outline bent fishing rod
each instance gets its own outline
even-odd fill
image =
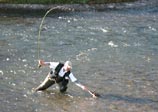
[[[40,44],[41,32],[43,24],[44,21],[47,15],[52,11],[56,9],[67,10],[71,10],[73,9],[62,7],[64,6],[56,6],[58,7],[53,7],[48,10],[43,17],[39,27],[38,37],[37,44],[37,50],[38,48],[37,55],[37,59],[40,60]],[[42,65],[38,65],[38,68],[42,67],[40,66]]]
[[[46,16],[53,10],[57,8],[58,8],[60,7],[56,7],[49,9],[45,14],[42,19],[41,23],[39,27],[38,37],[37,44],[38,54],[37,55],[37,59],[40,60],[40,42],[41,34],[42,26]],[[38,68],[42,67],[40,66],[42,65],[38,64]]]

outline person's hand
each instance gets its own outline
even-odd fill
[[[92,92],[84,86],[83,87],[82,89],[89,92],[92,96],[93,98],[97,98],[96,94],[93,92]]]
[[[44,61],[43,60],[39,60],[38,62],[38,66],[39,68],[44,65]]]
[[[97,97],[94,92],[92,95],[93,98],[97,98]]]

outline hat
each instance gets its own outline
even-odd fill
[[[72,63],[70,61],[66,61],[64,65],[65,66],[67,66],[72,69]]]

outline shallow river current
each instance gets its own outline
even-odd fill
[[[42,28],[40,41],[38,43],[38,36],[39,26],[44,13],[32,14],[0,14],[0,94],[0,112],[158,112],[158,4],[157,0],[146,1],[132,3],[120,4],[112,4],[104,11],[91,11],[71,12],[53,12],[46,17]],[[100,97],[96,99],[92,98],[90,94],[77,87],[74,83],[70,82],[67,94],[60,94],[57,85],[54,85],[44,92],[33,92],[32,88],[37,87],[44,79],[49,71],[49,67],[37,68],[38,61],[38,53],[40,51],[39,58],[48,61],[58,61],[63,62],[67,60],[72,61],[73,67],[72,71],[76,78],[90,89],[100,94]],[[39,44],[40,50],[38,47]]]

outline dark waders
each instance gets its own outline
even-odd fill
[[[61,93],[66,92],[67,88],[67,83],[68,85],[69,80],[64,78],[51,78],[50,76],[50,72],[45,79],[36,89],[36,91],[40,91],[45,90],[51,86],[56,83],[59,85],[60,91]]]

